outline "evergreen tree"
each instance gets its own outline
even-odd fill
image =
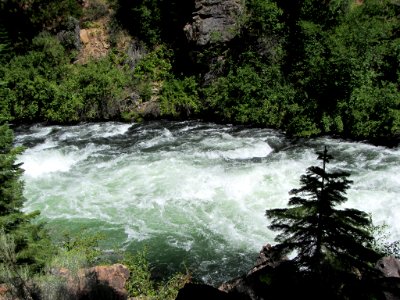
[[[18,164],[15,163],[16,157],[20,152],[20,148],[13,148],[12,141],[13,143],[13,135],[11,130],[5,124],[0,127],[0,227],[3,227],[6,232],[8,232],[17,227],[24,219],[23,214],[20,210],[23,204],[22,185],[20,181],[20,177],[22,172]]]
[[[327,172],[326,166],[332,158],[325,147],[324,153],[319,153],[318,159],[322,160],[322,167],[312,166],[307,169],[307,173],[300,178],[301,188],[290,190],[291,197],[288,204],[290,208],[266,210],[266,215],[271,221],[269,228],[273,230],[280,231],[275,240],[279,243],[276,247],[278,251],[288,254],[295,251],[296,255],[293,260],[303,274],[312,275],[313,280],[317,279],[323,285],[322,280],[336,291],[350,282],[358,282],[360,278],[365,278],[374,273],[373,265],[379,258],[379,253],[372,249],[373,237],[367,228],[372,224],[369,216],[364,212],[354,209],[339,209],[335,208],[347,200],[345,194],[352,181],[348,180],[349,173],[339,171]]]
[[[0,128],[0,231],[1,235],[6,235],[13,240],[15,245],[16,263],[20,265],[26,265],[32,267],[32,270],[36,270],[43,266],[46,260],[51,253],[53,249],[46,233],[43,229],[42,225],[32,223],[34,217],[38,215],[38,211],[30,214],[25,214],[22,210],[24,201],[23,192],[23,185],[20,178],[22,174],[20,164],[16,163],[16,156],[21,152],[21,148],[13,146],[13,131],[6,125],[1,125]],[[4,263],[0,258],[0,265]]]

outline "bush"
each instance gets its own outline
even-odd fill
[[[232,64],[228,74],[224,77],[219,77],[208,87],[204,91],[208,103],[211,109],[219,116],[226,120],[241,123],[251,123],[263,126],[276,127],[283,127],[288,115],[288,107],[294,102],[295,92],[292,86],[286,82],[280,69],[279,65],[270,65],[264,62],[262,57],[251,51],[244,53],[240,65]]]
[[[370,225],[370,233],[374,236],[375,240],[373,245],[375,250],[380,253],[382,257],[387,256],[393,256],[400,260],[400,240],[394,241],[389,241],[390,234],[388,225],[384,223],[385,224],[379,225]]]
[[[175,300],[179,291],[184,285],[190,281],[191,277],[188,273],[184,274],[180,273],[176,274],[165,282],[157,283],[151,280],[151,270],[150,265],[146,258],[146,249],[141,252],[138,252],[134,255],[127,254],[122,263],[130,269],[130,277],[126,287],[128,291],[129,296],[137,297],[140,299],[169,300]]]
[[[32,50],[25,55],[17,56],[12,59],[9,63],[1,68],[1,71],[4,84],[0,86],[0,93],[2,96],[2,105],[5,111],[4,114],[19,121],[33,121],[42,118],[42,109],[47,103],[53,99],[57,89],[57,83],[61,80],[62,74],[61,66],[69,62],[68,57],[58,40],[47,34],[41,34],[32,41]]]
[[[400,133],[400,101],[398,88],[395,84],[389,83],[384,83],[381,88],[364,85],[360,88],[354,89],[345,110],[348,114],[345,114],[348,128],[350,131],[351,135],[358,137],[389,137]]]
[[[134,79],[133,83],[133,87],[138,93],[143,101],[150,101],[153,97],[157,100],[161,89],[165,81],[173,78],[171,71],[172,67],[171,63],[172,51],[163,45],[157,47],[138,61],[134,68],[133,75]]]
[[[11,289],[8,291],[12,296],[24,299],[32,299],[33,290],[29,283],[30,274],[28,267],[18,263],[16,248],[13,236],[9,234],[6,234],[1,228],[0,233],[0,282],[6,284]]]
[[[80,119],[93,120],[105,119],[118,116],[118,101],[124,97],[124,91],[129,83],[130,77],[129,73],[113,64],[109,57],[98,60],[93,60],[85,65],[77,65],[72,71],[75,76],[71,77],[74,82],[72,83],[75,87],[74,91],[76,96],[76,103],[79,103],[79,99],[81,96],[83,104],[79,106],[84,107],[81,112]]]
[[[46,121],[62,123],[76,122],[82,120],[96,120],[119,116],[118,101],[124,97],[124,92],[131,78],[130,73],[123,68],[115,64],[111,56],[96,60],[89,61],[86,65],[70,64],[70,57],[57,39],[47,34],[41,34],[32,41],[32,50],[25,55],[17,56],[6,65],[0,68],[2,74],[3,82],[0,86],[0,93],[1,97],[0,106],[3,118],[8,120],[23,121]]]
[[[196,82],[193,77],[188,77],[181,80],[177,79],[173,79],[165,82],[163,85],[160,97],[161,114],[163,115],[177,117],[187,117],[197,113],[199,113],[201,105],[198,94],[198,87]]]

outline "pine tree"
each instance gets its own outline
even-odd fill
[[[20,182],[20,178],[22,171],[19,167],[19,165],[15,163],[16,157],[20,152],[20,148],[13,148],[12,141],[13,143],[13,135],[11,130],[5,124],[0,127],[0,226],[7,232],[11,231],[24,221],[23,213],[20,211],[23,204],[22,183]]]
[[[53,249],[46,233],[43,229],[43,225],[34,223],[33,220],[38,215],[38,211],[26,215],[22,210],[24,201],[23,192],[23,185],[21,180],[22,170],[16,161],[17,155],[21,153],[21,148],[13,146],[13,131],[6,125],[1,125],[0,128],[0,230],[1,234],[9,236],[15,245],[16,259],[17,264],[30,266],[34,271],[43,266],[46,260],[51,253]]]
[[[301,272],[310,274],[315,278],[326,278],[341,281],[338,286],[343,286],[343,281],[348,280],[356,281],[361,277],[374,272],[373,264],[379,259],[379,255],[372,247],[373,237],[368,229],[371,224],[369,216],[364,212],[354,209],[339,209],[335,207],[347,201],[345,194],[352,181],[348,180],[349,174],[341,171],[327,172],[326,166],[332,158],[325,147],[324,153],[318,153],[318,159],[322,161],[322,167],[312,166],[308,168],[306,174],[300,177],[301,187],[290,191],[291,197],[288,204],[289,208],[267,210],[266,215],[271,221],[269,228],[280,232],[275,239],[279,244],[275,247],[279,251],[288,254],[295,251],[296,255],[293,260]]]

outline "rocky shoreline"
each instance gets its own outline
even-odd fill
[[[196,283],[187,283],[179,292],[176,300],[205,299],[237,300],[241,299],[248,300],[277,299],[293,299],[305,294],[300,286],[297,286],[293,276],[293,270],[289,260],[285,257],[279,257],[273,247],[267,243],[262,249],[253,268],[245,274],[224,283],[217,288],[209,285]],[[65,268],[52,270],[52,275],[56,275],[64,282],[66,287],[63,291],[63,299],[96,300],[108,299],[121,300],[132,300],[140,298],[129,298],[125,286],[130,278],[130,270],[122,264],[114,264],[109,266],[97,266],[80,270],[73,272]],[[390,256],[383,258],[377,262],[376,269],[382,272],[387,281],[387,291],[383,292],[385,300],[395,300],[400,299],[400,260]],[[3,284],[0,288],[0,300],[7,300],[8,289]]]

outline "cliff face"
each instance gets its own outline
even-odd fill
[[[240,20],[244,13],[244,5],[243,1],[237,0],[195,0],[195,7],[196,11],[193,14],[193,22],[185,25],[184,29],[187,39],[198,46],[203,46],[210,44],[221,42],[227,42],[236,36],[240,27]]]

